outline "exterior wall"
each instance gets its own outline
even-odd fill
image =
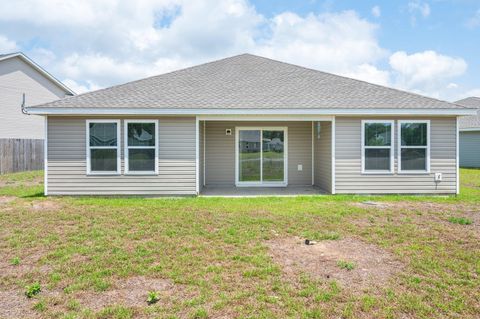
[[[317,138],[317,130],[315,126],[314,133],[314,185],[321,188],[323,190],[332,193],[332,156],[331,152],[332,150],[331,146],[332,146],[331,140],[332,136],[332,127],[331,122],[320,122],[321,128],[320,138]]]
[[[0,61],[0,138],[37,139],[44,139],[44,120],[42,116],[26,115],[21,112],[22,96],[25,92],[26,100],[26,105],[34,105],[48,102],[65,97],[65,91],[46,78],[39,72],[24,62],[19,57],[16,57]]]
[[[465,167],[469,167],[480,168],[480,130],[476,131],[468,131],[460,132],[459,138],[460,146],[460,166]]]
[[[398,153],[397,136],[397,122],[395,123],[394,156],[394,174],[373,175],[361,174],[361,120],[380,119],[372,117],[365,118],[355,117],[336,117],[336,167],[336,193],[456,193],[456,117],[448,117],[421,118],[417,117],[382,117],[382,119],[400,120],[417,119],[427,119],[431,120],[430,163],[430,174],[398,174],[397,157]],[[434,172],[443,172],[443,181],[437,185],[434,181]]]
[[[172,117],[151,117],[147,119],[159,119],[159,146],[158,155],[159,175],[123,175],[124,169],[123,154],[124,140],[123,136],[124,122],[121,122],[121,132],[120,139],[122,164],[121,169],[122,175],[86,175],[86,119],[94,119],[94,117],[54,117],[48,116],[48,171],[47,178],[49,195],[192,195],[196,194],[196,186],[195,117],[176,118]],[[108,117],[108,119],[132,119],[123,117]]]
[[[311,121],[299,122],[258,122],[254,121],[250,122],[226,121],[207,121],[206,124],[206,185],[227,185],[231,186],[235,185],[235,127],[240,126],[271,126],[288,127],[288,185],[312,185],[312,128]],[[224,133],[226,129],[232,129],[232,135],[228,136]],[[298,172],[297,165],[303,165],[303,170]]]

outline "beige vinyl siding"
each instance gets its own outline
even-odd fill
[[[226,185],[233,186],[235,183],[235,128],[248,126],[255,127],[267,126],[284,127],[288,127],[288,185],[311,185],[312,181],[311,138],[311,121],[299,122],[259,122],[253,121],[249,122],[227,121],[206,121],[206,161],[206,185]],[[224,133],[226,129],[232,129],[232,135],[229,136]],[[303,167],[302,172],[296,169],[300,163]]]
[[[42,116],[26,115],[21,112],[22,96],[25,92],[26,105],[30,106],[56,100],[65,97],[65,91],[56,85],[39,72],[17,57],[12,58],[0,61],[0,138],[39,139],[44,139],[44,120]]]
[[[332,136],[331,128],[332,128],[331,122],[320,122],[321,128],[320,138],[317,138],[317,129],[315,126],[314,135],[314,185],[321,188],[323,190],[328,192],[332,192],[332,156],[331,152],[332,150],[331,146],[332,146],[331,140]]]
[[[108,117],[110,119],[121,119],[121,141],[122,175],[115,175],[107,176],[86,174],[86,119],[94,119],[91,117],[48,117],[48,195],[59,195],[63,194],[78,195],[194,195],[196,186],[195,161],[195,118],[151,117],[147,119],[159,119],[158,154],[159,175],[123,175],[124,170],[123,165],[124,141],[123,134],[125,117],[120,118]]]
[[[459,141],[460,139],[460,166],[465,167],[469,167],[480,168],[480,129],[477,131],[468,131],[460,132]]]
[[[411,117],[382,118],[391,120],[426,119],[430,120],[431,137],[430,144],[431,161],[429,174],[398,174],[397,157],[398,153],[397,136],[397,122],[395,122],[394,138],[394,174],[370,175],[361,173],[361,120],[378,119],[371,116],[367,118],[353,117],[336,117],[336,193],[456,193],[456,117],[417,118]],[[434,180],[434,172],[439,172],[443,174],[443,181],[437,185]]]

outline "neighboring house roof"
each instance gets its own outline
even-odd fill
[[[467,107],[476,108],[478,109],[477,113],[478,114],[473,116],[461,117],[459,120],[459,126],[460,130],[476,129],[480,130],[480,97],[470,97],[454,102],[457,104],[463,105]]]
[[[75,95],[75,92],[69,88],[64,84],[32,60],[24,54],[21,52],[17,52],[13,53],[5,54],[0,54],[0,62],[8,59],[17,57],[21,59],[43,75],[44,76],[56,85],[61,88],[67,93],[71,95]]]
[[[55,109],[61,109],[72,114],[82,109],[84,113],[102,113],[102,110],[110,110],[106,114],[128,110],[134,114],[143,108],[146,115],[148,110],[169,110],[173,113],[187,114],[186,110],[197,111],[214,110],[219,111],[274,110],[278,112],[286,110],[364,110],[421,109],[440,115],[442,110],[454,110],[460,114],[472,114],[463,106],[358,80],[310,69],[249,54],[243,54],[216,61],[92,92],[28,108],[36,114],[47,114]]]

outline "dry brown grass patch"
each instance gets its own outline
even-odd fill
[[[15,200],[17,198],[14,196],[0,196],[0,205],[5,204],[7,204]]]
[[[291,280],[295,281],[299,274],[305,273],[317,279],[336,280],[344,287],[356,291],[364,290],[374,286],[385,285],[389,278],[402,269],[403,265],[387,252],[374,245],[365,243],[357,239],[349,238],[338,240],[329,240],[321,241],[313,245],[307,245],[298,237],[271,240],[267,242],[271,255],[276,263],[282,266],[284,273]],[[352,270],[343,269],[337,263],[341,261],[353,262],[355,266]]]
[[[83,306],[92,310],[97,311],[109,306],[116,305],[121,305],[129,307],[147,307],[147,296],[148,292],[153,291],[158,292],[160,299],[159,304],[167,303],[173,299],[189,296],[182,285],[175,284],[170,280],[165,279],[149,278],[142,276],[136,276],[125,279],[119,280],[114,283],[113,288],[103,292],[79,292],[75,297]]]
[[[31,202],[30,206],[32,210],[39,211],[53,211],[61,209],[62,207],[61,203],[57,201],[53,200],[37,200],[32,202]]]

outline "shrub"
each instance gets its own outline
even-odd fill
[[[20,258],[18,257],[14,257],[13,259],[12,257],[11,264],[16,266],[20,264]]]
[[[355,263],[341,260],[337,262],[337,264],[341,269],[345,269],[349,271],[354,269],[355,267]]]
[[[154,291],[150,291],[149,293],[148,291],[147,301],[148,305],[153,304],[159,301],[159,295],[158,293]]]
[[[25,294],[27,298],[31,298],[41,292],[41,287],[39,283],[38,282],[26,287],[26,289]]]

